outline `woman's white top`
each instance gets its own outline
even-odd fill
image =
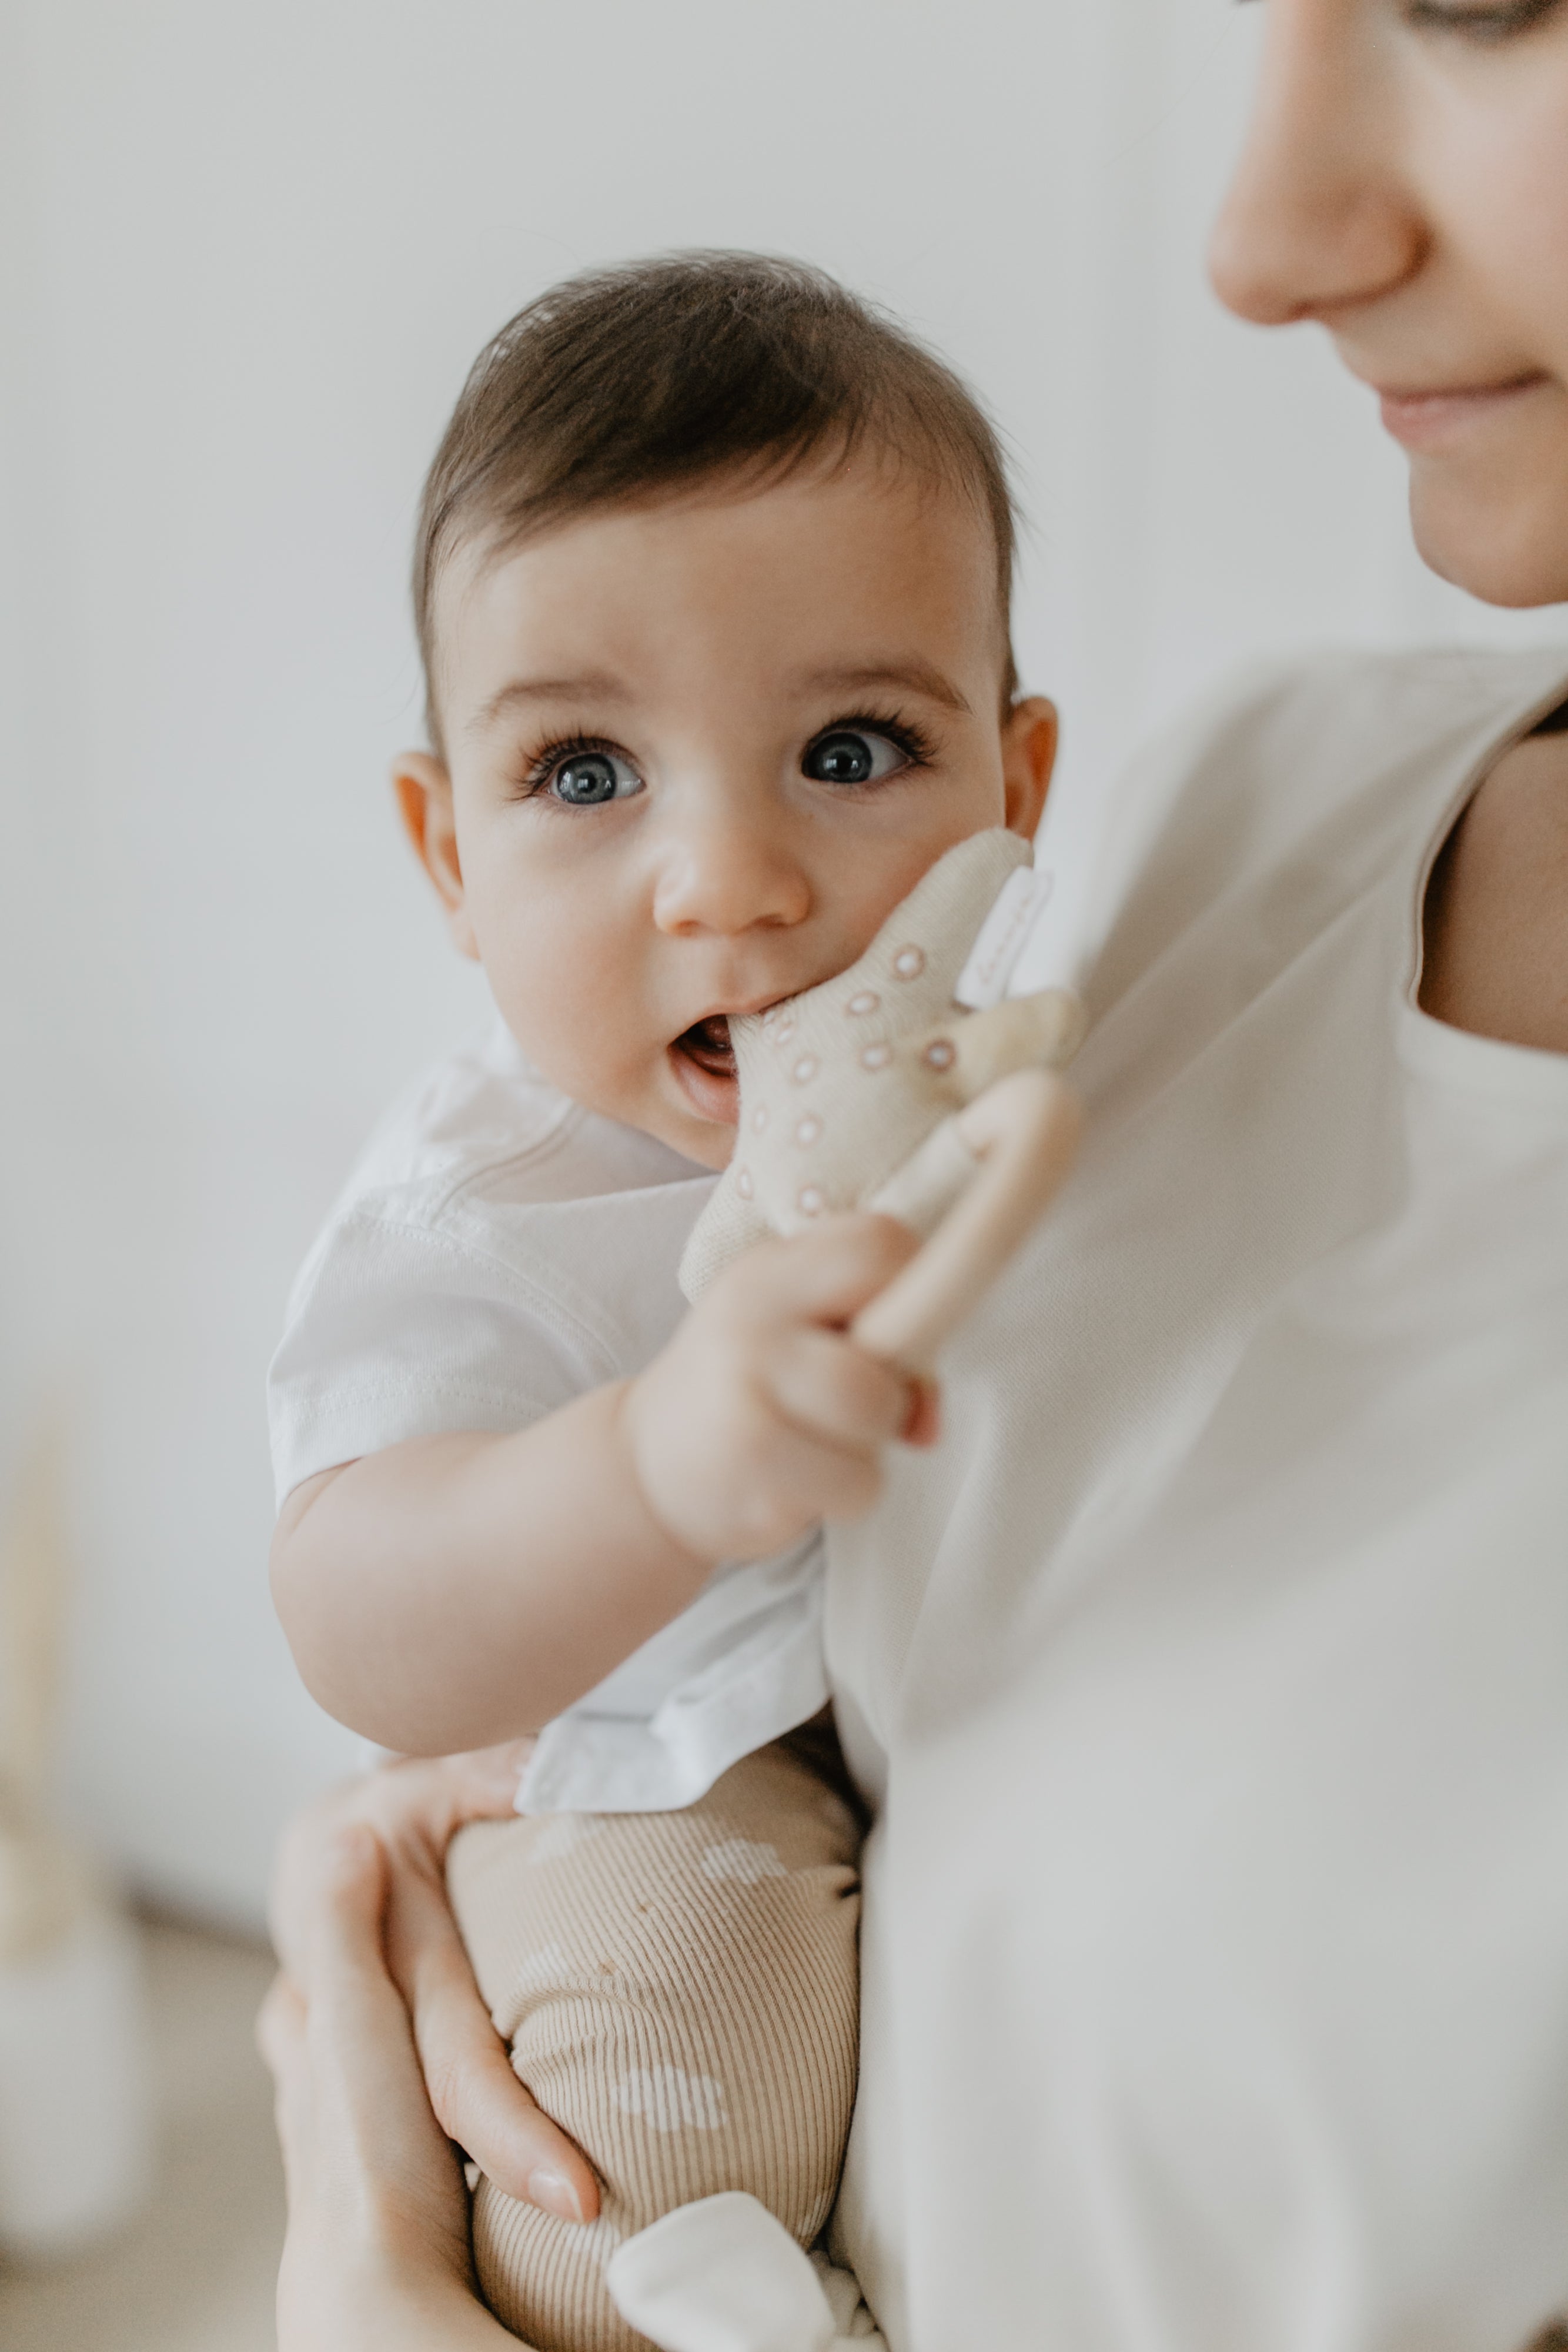
[[[1568,656],[1335,658],[1255,683],[1166,739],[1113,806],[1081,1081],[1091,1116],[1082,1163],[1036,1241],[949,1350],[941,1447],[899,1457],[876,1515],[829,1536],[828,1662],[853,1762],[885,1809],[867,1855],[862,2086],[836,2236],[897,2352],[1516,2352],[1568,2297],[1568,1060],[1440,1027],[1416,1007],[1420,907],[1430,862],[1467,796],[1507,741],[1568,693]]]
[[[278,1502],[311,1475],[417,1436],[528,1427],[595,1387],[637,1373],[665,1343],[686,1309],[674,1274],[688,1230],[713,1188],[713,1176],[647,1136],[576,1105],[532,1070],[500,1022],[484,1045],[441,1063],[392,1109],[367,1146],[297,1280],[268,1383],[273,1456]],[[827,1701],[821,1643],[821,1551],[816,1538],[771,1560],[721,1567],[692,1604],[572,1707],[544,1727],[517,1793],[519,1811],[661,1811],[692,1803],[735,1761],[815,1714]]]

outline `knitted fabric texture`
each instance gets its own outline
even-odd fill
[[[759,1015],[734,1018],[729,1025],[740,1086],[741,1117],[735,1155],[690,1236],[679,1273],[684,1290],[694,1299],[731,1259],[768,1232],[788,1235],[828,1211],[876,1207],[928,1234],[974,1172],[975,1163],[956,1130],[953,1098],[939,1085],[941,1063],[927,1067],[916,1050],[927,1033],[955,1013],[955,988],[971,947],[1009,876],[1031,861],[1030,845],[1010,832],[990,829],[956,844],[930,869],[850,971]]]
[[[619,2315],[604,2284],[604,2266],[620,2243],[675,2207],[729,2189],[752,2193],[803,2246],[821,2232],[836,2192],[856,2087],[860,1822],[807,1729],[741,1760],[692,1808],[661,1814],[533,1816],[466,1827],[449,1851],[448,1887],[480,1987],[520,2080],[586,2154],[603,2185],[601,2218],[591,2226],[569,2223],[507,2198],[482,2177],[474,2198],[473,2237],[479,2286],[498,2318],[538,2352],[632,2352],[648,2342]]]

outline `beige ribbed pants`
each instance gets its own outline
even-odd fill
[[[805,2245],[821,2231],[836,2190],[856,2085],[859,1822],[835,1769],[832,1738],[813,1725],[740,1761],[693,1808],[666,1813],[534,1816],[468,1826],[450,1848],[447,1884],[480,1987],[520,2080],[591,2159],[603,2187],[601,2220],[578,2226],[509,2200],[482,2177],[473,2204],[473,2234],[479,2284],[497,2316],[538,2352],[632,2352],[648,2342],[619,2317],[603,2284],[603,2266],[619,2243],[674,2207],[728,2189],[749,2190]]]

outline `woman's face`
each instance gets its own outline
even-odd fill
[[[1262,78],[1248,144],[1214,236],[1210,268],[1220,297],[1241,316],[1268,325],[1313,318],[1328,328],[1348,368],[1381,395],[1385,425],[1410,454],[1412,519],[1420,552],[1437,572],[1497,604],[1528,605],[1568,599],[1568,0],[1270,0]]]

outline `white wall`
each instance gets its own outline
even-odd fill
[[[1018,618],[1022,667],[1067,713],[1066,822],[1145,726],[1239,654],[1322,636],[1541,635],[1553,623],[1485,615],[1424,578],[1405,546],[1400,463],[1316,341],[1255,336],[1221,317],[1201,285],[1200,245],[1239,118],[1259,12],[1198,0],[14,0],[0,29],[0,186],[10,219],[0,292],[5,440],[0,467],[0,1427],[12,1448],[48,1397],[71,1416],[81,1589],[68,1780],[74,1805],[142,1882],[212,1908],[254,1911],[275,1822],[345,1750],[297,1691],[264,1592],[270,1511],[260,1383],[287,1281],[358,1138],[394,1085],[474,1017],[476,983],[450,960],[392,826],[382,772],[419,723],[402,581],[420,474],[469,358],[497,324],[549,280],[593,261],[684,244],[734,244],[810,256],[904,313],[980,385],[1008,430],[1034,525]]]

